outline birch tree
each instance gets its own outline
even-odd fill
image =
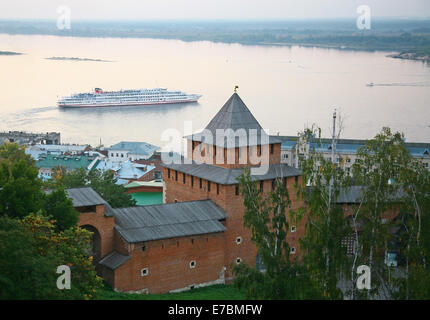
[[[347,227],[342,208],[336,204],[336,200],[347,178],[345,172],[341,169],[342,161],[338,164],[334,161],[334,155],[328,160],[312,146],[307,155],[300,160],[304,183],[299,189],[299,193],[305,201],[307,214],[306,232],[305,236],[301,241],[301,247],[305,250],[304,261],[305,266],[317,286],[319,291],[326,299],[343,299],[343,292],[336,286],[345,271],[347,262],[346,249],[341,246],[343,237],[348,233]],[[319,140],[314,138],[316,134],[311,130],[307,130],[303,133],[308,141],[314,141],[314,146],[320,144]]]
[[[234,267],[233,271],[235,275],[235,285],[240,289],[245,291],[247,298],[256,299],[312,299],[321,298],[304,269],[290,258],[290,249],[287,239],[289,227],[289,219],[300,219],[300,212],[296,212],[291,209],[291,202],[287,188],[283,179],[276,179],[274,183],[274,189],[267,194],[261,192],[255,180],[251,176],[248,168],[239,178],[240,192],[244,199],[245,210],[244,215],[244,226],[251,229],[252,236],[251,240],[255,243],[264,266],[264,272],[242,263]]]

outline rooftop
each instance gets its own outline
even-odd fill
[[[231,169],[203,163],[198,163],[194,161],[192,164],[164,164],[165,167],[181,172],[216,183],[224,185],[230,185],[239,183],[236,179],[243,172],[243,168],[239,168]],[[301,170],[284,164],[270,164],[267,174],[261,175],[252,175],[251,178],[256,181],[267,180],[284,177],[297,176],[302,174]]]
[[[161,181],[158,181],[155,180],[151,181],[134,181],[123,186],[126,188],[129,188],[145,186],[159,187],[163,187],[164,185],[165,184]]]
[[[195,141],[199,141],[222,147],[236,147],[252,145],[267,144],[265,141],[261,141],[263,137],[267,138],[268,143],[280,143],[281,141],[274,136],[268,136],[256,119],[237,93],[234,93],[208,124],[203,132],[198,133],[185,137]],[[231,129],[222,140],[216,139],[217,135],[217,130],[226,130]],[[204,132],[211,133],[212,138],[210,141]]]
[[[114,171],[119,179],[123,180],[136,179],[140,178],[149,172],[155,169],[155,166],[141,164],[128,161],[119,162],[108,160],[101,160],[94,166],[94,170],[95,169],[103,171],[110,170]]]
[[[74,207],[83,207],[88,206],[101,205],[101,204],[105,205],[105,216],[113,216],[113,210],[109,204],[95,191],[90,187],[81,187],[79,188],[74,188],[66,189],[66,194],[67,192],[68,197],[72,199]]]
[[[126,241],[130,243],[134,243],[155,240],[178,237],[220,232],[225,231],[225,227],[218,221],[227,217],[224,211],[218,207],[215,203],[210,200],[194,201],[135,207],[114,209],[115,223],[115,228]]]
[[[361,199],[362,201],[363,194],[365,190],[363,186],[351,186],[341,190],[336,200],[336,203],[341,204],[355,204],[360,203]],[[394,202],[401,200],[405,196],[405,192],[400,189],[400,190],[396,191],[396,193],[389,196],[389,199]]]
[[[123,141],[109,147],[109,150],[127,151],[132,154],[145,155],[152,155],[155,151],[159,149],[159,147],[145,142],[135,142]]]
[[[35,164],[37,168],[52,168],[58,166],[71,170],[81,168],[87,169],[88,167],[95,158],[96,157],[82,156],[76,156],[78,155],[71,156],[61,155],[41,154]]]
[[[123,255],[117,252],[118,251],[114,251],[109,254],[105,256],[102,260],[99,261],[100,264],[105,266],[111,269],[112,270],[114,270],[131,258],[130,256]]]

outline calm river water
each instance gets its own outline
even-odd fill
[[[295,135],[307,125],[318,124],[322,129],[323,136],[329,136],[332,110],[336,107],[345,116],[343,138],[371,138],[384,126],[404,132],[408,141],[430,142],[430,67],[424,63],[387,58],[384,52],[358,52],[329,49],[296,47],[250,46],[204,42],[184,42],[175,40],[100,38],[79,38],[47,36],[25,36],[0,34],[0,51],[18,51],[26,54],[15,56],[0,56],[0,130],[61,131],[63,142],[99,144],[100,138],[106,146],[122,141],[145,141],[162,146],[161,135],[164,129],[172,128],[184,131],[184,121],[192,121],[193,132],[203,128],[231,95],[235,85],[239,85],[239,94],[260,123],[270,134]],[[91,109],[60,109],[55,105],[58,97],[72,93],[92,91],[95,86],[108,90],[160,87],[204,95],[199,102],[191,104],[143,107],[122,107]],[[47,60],[48,57],[75,57],[107,60],[112,62]],[[376,83],[372,88],[365,85],[371,82]]]

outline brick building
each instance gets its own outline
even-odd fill
[[[187,158],[181,159],[180,163],[163,163],[164,204],[129,208],[113,209],[90,188],[69,189],[68,193],[77,209],[81,212],[80,225],[94,232],[92,253],[99,272],[114,289],[121,291],[133,291],[151,293],[165,293],[218,283],[232,282],[232,267],[239,263],[246,263],[252,266],[258,266],[258,252],[251,240],[250,230],[243,226],[244,205],[236,178],[242,173],[244,166],[256,169],[252,177],[259,185],[262,192],[267,193],[273,188],[275,179],[281,178],[289,190],[293,208],[303,205],[297,198],[293,185],[301,179],[299,169],[280,163],[281,141],[275,137],[267,135],[238,95],[235,92],[210,122],[203,132],[187,137],[188,143]],[[291,231],[287,237],[293,254],[299,255],[298,239],[304,232],[305,218],[297,225],[290,221]],[[217,135],[220,131],[224,133],[219,140]],[[209,139],[211,134],[218,139]]]
[[[224,265],[226,269],[226,282],[232,281],[232,265],[243,262],[256,267],[257,257],[257,251],[255,246],[251,241],[251,231],[243,226],[243,218],[244,208],[243,199],[239,192],[238,183],[236,179],[242,172],[244,167],[268,166],[266,174],[253,175],[253,179],[259,183],[261,190],[265,193],[271,190],[274,180],[279,177],[285,182],[290,194],[293,210],[303,204],[298,200],[293,185],[301,179],[299,170],[280,162],[281,141],[275,137],[267,135],[237,93],[235,92],[210,122],[203,132],[187,137],[187,157],[194,161],[186,161],[182,164],[166,164],[163,174],[165,185],[165,203],[210,199],[226,212],[228,217],[225,223],[226,228],[224,232],[225,250]],[[305,218],[297,226],[290,222],[292,230],[289,234],[289,243],[293,254],[299,254],[298,239],[304,232]],[[223,130],[225,134],[223,139],[213,139],[212,143],[207,142],[209,131],[214,138]],[[229,141],[234,141],[233,147],[229,146]],[[256,162],[251,160],[261,160]]]

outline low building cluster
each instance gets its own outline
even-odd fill
[[[282,141],[281,148],[281,162],[289,165],[298,168],[300,163],[300,157],[304,157],[313,151],[319,154],[331,162],[332,146],[332,139],[324,138],[319,138],[305,139],[304,136],[276,136]],[[367,140],[349,139],[337,139],[335,146],[335,162],[350,174],[352,165],[357,161],[357,151],[366,144]],[[430,170],[430,143],[420,143],[406,142],[405,144],[411,155],[415,158],[423,162],[424,166]]]

